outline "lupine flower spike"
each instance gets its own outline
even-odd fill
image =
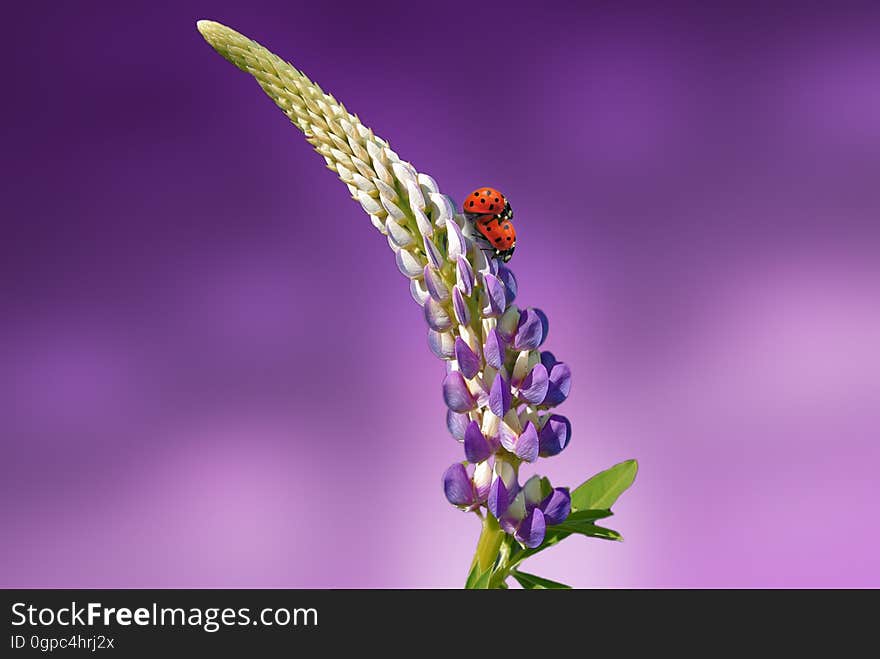
[[[567,587],[517,569],[523,560],[573,534],[619,540],[620,535],[593,522],[611,515],[609,507],[634,480],[637,464],[630,459],[594,477],[572,491],[535,474],[520,484],[521,465],[558,455],[571,443],[571,421],[554,411],[571,393],[571,369],[542,347],[548,336],[549,321],[541,309],[516,307],[518,281],[507,264],[515,245],[511,206],[495,188],[478,188],[467,197],[462,210],[428,175],[420,173],[340,103],[294,67],[250,39],[214,21],[199,21],[198,29],[213,48],[234,65],[253,76],[265,92],[305,136],[367,214],[373,227],[386,238],[401,274],[408,280],[412,297],[423,310],[430,350],[446,364],[440,392],[448,409],[446,423],[449,432],[460,444],[464,460],[453,463],[442,476],[443,492],[450,503],[464,511],[475,512],[482,518],[482,531],[466,585],[471,588],[505,587],[510,575],[526,588]]]

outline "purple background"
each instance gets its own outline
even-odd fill
[[[548,347],[574,367],[574,392],[561,410],[574,422],[573,445],[538,466],[556,482],[573,484],[623,458],[638,457],[642,472],[610,521],[627,542],[572,540],[530,562],[529,570],[579,586],[880,586],[878,479],[880,397],[880,9],[750,8],[624,9],[570,2],[516,10],[507,3],[235,3],[29,2],[6,8],[2,176],[4,184],[0,308],[0,586],[129,587],[459,587],[479,532],[474,518],[455,511],[443,500],[439,476],[462,452],[445,431],[440,386],[443,369],[426,348],[424,322],[385,243],[316,154],[251,80],[214,54],[194,28],[199,17],[225,22],[293,61],[456,199],[487,182],[507,192],[516,211],[520,242],[512,265],[520,280],[521,304],[542,306],[552,321]]]

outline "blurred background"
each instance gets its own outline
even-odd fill
[[[440,474],[463,454],[445,428],[440,386],[444,367],[427,350],[424,321],[387,246],[341,184],[251,79],[217,56],[194,28],[197,18],[217,19],[262,43],[309,74],[456,200],[478,185],[494,185],[509,195],[516,213],[519,304],[542,307],[551,318],[547,348],[574,368],[573,394],[559,410],[573,421],[573,442],[562,455],[537,464],[557,484],[572,484],[625,458],[639,458],[641,472],[608,524],[626,536],[623,544],[575,538],[529,562],[527,570],[582,587],[880,587],[878,460],[880,424],[880,11],[876,3],[677,5],[545,1],[527,9],[507,2],[380,3],[237,2],[29,2],[7,7],[0,250],[0,587],[461,587],[478,534],[478,521],[451,508],[441,493]]]

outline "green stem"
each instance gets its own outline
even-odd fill
[[[509,568],[507,564],[511,550],[507,535],[503,532],[494,516],[488,513],[483,520],[482,529],[471,565],[471,573],[476,568],[477,574],[482,575],[491,570],[492,573],[484,587],[493,588],[506,588],[505,582],[509,573]]]
[[[494,564],[501,546],[504,534],[495,518],[491,514],[487,514],[483,521],[481,534],[478,541],[472,565],[478,564],[479,573],[483,573],[490,569]]]

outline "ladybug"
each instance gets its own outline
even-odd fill
[[[516,244],[516,233],[512,223],[513,213],[511,206],[504,195],[494,188],[479,188],[468,195],[463,206],[464,212],[474,221],[476,229],[491,246],[493,253],[493,258],[499,258],[505,263],[510,260],[514,252]]]

